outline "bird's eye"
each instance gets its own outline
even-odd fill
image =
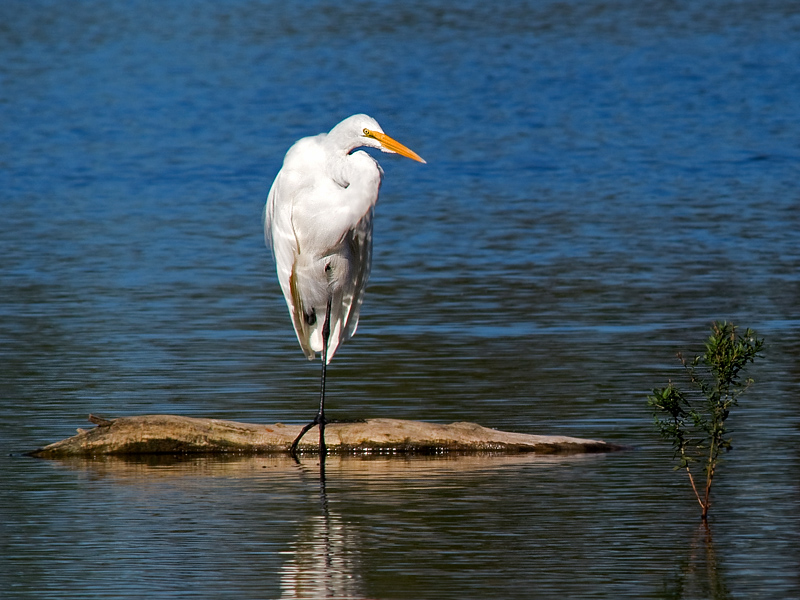
[[[369,129],[365,128],[363,130],[364,137],[365,136],[369,137],[371,135],[371,131]]]

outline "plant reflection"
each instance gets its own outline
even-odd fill
[[[291,550],[285,552],[291,556],[281,568],[281,598],[342,598],[352,599],[364,597],[360,589],[364,586],[359,574],[359,560],[358,541],[341,516],[330,510],[327,494],[325,475],[325,460],[320,460],[320,514],[314,516],[303,523]]]
[[[678,600],[688,598],[708,598],[714,600],[728,600],[731,596],[724,580],[724,573],[718,562],[713,542],[711,529],[706,522],[696,528],[690,545],[688,555],[682,562],[678,568],[672,585],[665,585],[663,599]]]

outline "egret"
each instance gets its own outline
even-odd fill
[[[319,407],[316,417],[302,429],[290,448],[294,457],[300,440],[315,425],[319,425],[321,457],[325,455],[324,430],[326,422],[324,410],[326,369],[341,343],[351,338],[355,333],[365,289],[371,268],[373,216],[383,176],[383,169],[373,157],[357,148],[365,147],[402,155],[422,163],[426,162],[420,156],[384,133],[376,120],[363,113],[346,118],[327,133],[300,139],[289,150],[269,192],[264,213],[265,242],[271,247],[279,281],[300,346],[308,359],[313,361],[319,351],[322,363]]]

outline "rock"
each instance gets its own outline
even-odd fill
[[[33,451],[31,455],[46,458],[59,458],[73,456],[215,453],[288,453],[291,444],[303,426],[281,424],[261,425],[214,419],[166,415],[147,415],[105,419],[90,415],[89,420],[98,426],[89,430],[79,429],[77,435]],[[499,431],[471,423],[440,424],[396,419],[371,419],[363,422],[328,423],[325,429],[325,438],[329,453],[381,453],[385,452],[426,453],[463,452],[591,453],[615,451],[623,447],[602,441],[561,436],[533,435]],[[318,452],[319,432],[315,427],[305,435],[299,447],[300,452]]]

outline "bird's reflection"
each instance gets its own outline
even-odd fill
[[[341,516],[330,509],[325,478],[325,463],[324,456],[320,462],[320,512],[303,523],[291,550],[286,552],[289,558],[282,567],[281,578],[282,598],[341,598],[354,599],[363,597],[363,583],[360,577],[359,550],[359,541]]]
[[[691,541],[687,558],[681,563],[671,584],[665,587],[664,598],[676,600],[687,598],[708,598],[712,600],[726,600],[731,597],[730,593],[724,581],[724,573],[717,559],[710,527],[705,523],[698,526]]]

